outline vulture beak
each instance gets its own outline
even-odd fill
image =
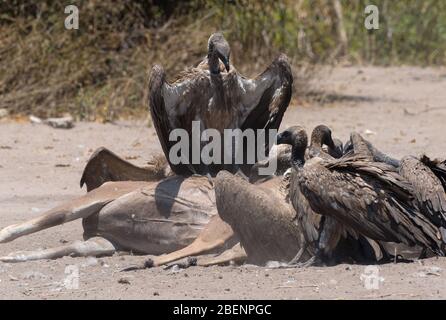
[[[333,150],[336,150],[336,146],[333,140],[331,138],[330,140],[327,145],[327,146]]]
[[[278,145],[282,144],[286,144],[286,142],[284,138],[284,134],[283,132],[278,134],[277,133],[276,140],[277,141],[276,144]]]
[[[229,72],[230,68],[230,65],[228,59],[225,59],[223,62],[225,66],[226,71]]]
[[[230,68],[229,59],[229,55],[227,54],[221,53],[219,50],[218,52],[218,56],[219,58],[223,63],[227,72],[229,72]]]
[[[227,72],[229,72],[230,68],[229,60],[230,58],[230,50],[229,46],[225,40],[223,41],[225,42],[219,43],[216,45],[216,49],[218,57],[222,63],[223,63]]]
[[[343,152],[345,153],[349,153],[347,152],[353,151],[353,143],[352,145],[350,138],[349,141],[348,139],[343,147]]]

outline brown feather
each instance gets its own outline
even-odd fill
[[[185,129],[190,135],[191,131],[192,121],[199,120],[203,129],[213,128],[222,133],[224,129],[278,129],[284,113],[289,103],[291,96],[292,73],[286,56],[281,55],[260,75],[254,79],[248,79],[242,76],[232,67],[230,71],[213,74],[204,69],[205,62],[198,68],[191,68],[180,74],[176,81],[172,83],[168,83],[162,67],[154,66],[151,73],[149,83],[149,105],[152,119],[166,157],[168,158],[170,148],[176,143],[168,140],[170,132],[174,129],[179,128]],[[173,164],[168,162],[176,174],[199,173],[215,173],[222,169],[224,165],[206,166],[204,164],[196,165]],[[253,164],[247,164],[249,169]]]

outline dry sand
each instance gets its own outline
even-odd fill
[[[376,298],[393,299],[446,298],[446,258],[434,258],[407,264],[390,264],[379,266],[379,276],[383,278],[377,290],[368,290],[361,279],[365,266],[347,265],[288,270],[271,270],[254,266],[201,268],[195,267],[176,273],[158,268],[121,274],[117,271],[136,260],[131,254],[102,258],[64,258],[52,261],[40,261],[17,264],[0,264],[0,298],[82,299],[87,298],[136,299],[204,298],[241,299],[247,298],[262,299],[359,299]],[[446,69],[401,67],[397,68],[345,67],[335,69],[316,82],[315,88],[329,93],[324,102],[289,106],[281,128],[294,124],[303,124],[309,131],[317,124],[324,123],[332,127],[334,135],[345,140],[352,129],[363,133],[382,150],[396,156],[409,154],[418,155],[424,152],[433,157],[446,157],[446,141],[444,137],[446,118]],[[77,123],[75,128],[70,130],[57,130],[46,126],[12,122],[3,120],[0,125],[0,228],[37,216],[58,203],[85,193],[79,187],[79,179],[84,165],[95,148],[104,146],[140,165],[160,148],[153,128],[149,128],[142,122],[122,122],[115,124]],[[75,221],[0,245],[0,255],[5,255],[13,251],[51,247],[65,242],[83,239],[81,221]],[[66,267],[76,265],[79,271],[79,289],[67,289],[63,285]],[[130,284],[122,284],[117,281],[124,275]]]

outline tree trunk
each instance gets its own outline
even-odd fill
[[[347,34],[345,29],[342,10],[342,6],[339,0],[332,0],[333,7],[335,15],[336,20],[335,20],[338,37],[339,45],[337,50],[339,55],[343,56],[347,54],[348,44]]]

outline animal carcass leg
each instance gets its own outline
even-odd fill
[[[226,248],[233,246],[238,241],[231,227],[222,220],[221,220],[219,216],[214,216],[209,222],[196,239],[189,245],[181,249],[162,256],[151,256],[150,259],[144,258],[144,262],[139,265],[133,265],[123,269],[122,271],[128,271],[140,269],[144,269],[149,266],[152,267],[165,265],[171,262],[177,261],[184,258],[211,253],[220,252]]]
[[[46,259],[55,259],[67,256],[108,256],[114,254],[116,250],[113,244],[104,238],[96,237],[83,241],[76,241],[70,244],[65,245],[53,248],[30,251],[23,251],[15,252],[3,257],[0,257],[0,262],[11,263],[24,262],[28,261]]]
[[[211,252],[214,252],[225,247],[233,246],[236,241],[234,233],[231,227],[217,216],[214,216],[196,239],[189,246],[166,255],[158,256],[153,259],[154,266],[160,266],[180,259],[186,257],[200,255]]]
[[[198,257],[197,262],[197,266],[201,266],[226,265],[232,262],[236,263],[241,264],[246,261],[247,257],[246,253],[238,242],[236,245],[220,254],[216,256],[210,257]]]
[[[239,243],[238,243],[231,248],[226,250],[220,254],[214,255],[211,254],[207,255],[202,255],[195,257],[187,256],[189,257],[178,260],[169,263],[165,269],[169,269],[175,266],[182,268],[187,268],[191,266],[204,266],[204,267],[216,265],[227,265],[233,263],[241,264],[246,261],[247,257],[246,253]],[[127,270],[132,270],[131,268]]]
[[[40,216],[25,222],[16,224],[3,228],[0,232],[0,243],[9,242],[19,237],[71,221],[81,218],[85,218],[97,212],[108,203],[120,196],[135,190],[145,184],[144,182],[117,182],[105,184],[99,188],[80,197],[67,202],[49,210]]]

